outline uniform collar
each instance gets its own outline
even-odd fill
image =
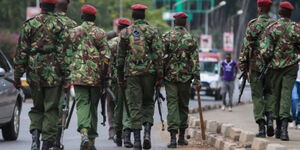
[[[185,27],[179,26],[175,26],[174,29],[177,30],[184,30],[185,32],[186,28]]]
[[[82,24],[82,26],[88,26],[88,27],[96,25],[94,24],[96,23],[89,21],[84,21]]]
[[[260,14],[258,18],[261,19],[267,19],[271,17],[267,14],[261,14],[261,16]]]
[[[282,23],[285,22],[291,22],[291,19],[289,18],[285,18],[281,17],[282,18],[278,19],[278,22]]]
[[[136,25],[137,24],[148,24],[146,21],[141,19],[136,19],[138,20],[134,20],[134,24]]]
[[[64,12],[57,12],[55,13],[59,16],[66,16],[66,13]]]

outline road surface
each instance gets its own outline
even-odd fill
[[[23,150],[30,149],[31,141],[31,136],[29,132],[29,128],[30,120],[28,116],[28,113],[32,105],[32,101],[27,101],[23,106],[21,114],[21,124],[19,137],[17,141],[3,141],[2,134],[0,137],[0,150]],[[158,113],[157,107],[156,106],[155,114],[154,119],[155,117],[155,123],[154,127],[152,131],[152,140],[153,150],[164,150],[169,141],[169,133],[166,131],[161,131],[161,126],[160,119]],[[76,122],[77,118],[76,117],[76,112],[74,111],[73,117],[71,121],[69,129],[65,133],[65,150],[74,150],[79,149],[80,141],[80,136],[78,132],[76,132],[76,126],[77,128]],[[117,148],[113,142],[108,140],[108,126],[104,127],[100,125],[102,120],[102,116],[100,114],[101,108],[99,105],[99,119],[98,126],[99,138],[96,139],[96,145],[98,149],[107,150],[121,150],[126,148]],[[221,104],[221,101],[214,101],[213,97],[202,96],[203,106],[206,105]],[[247,87],[243,96],[245,100],[250,100],[250,91],[249,87]],[[167,112],[166,103],[167,102],[163,102],[162,106],[164,119],[166,119]],[[190,100],[190,108],[196,108],[198,105],[196,100]],[[238,91],[236,88],[234,96],[234,101],[237,101],[238,97]],[[182,148],[185,150],[191,150],[196,148]],[[163,90],[162,88],[162,92],[165,93]],[[166,125],[166,120],[165,123]]]

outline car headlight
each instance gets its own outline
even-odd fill
[[[210,88],[215,89],[217,89],[219,85],[218,81],[213,81],[211,82],[210,83]]]

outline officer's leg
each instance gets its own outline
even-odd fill
[[[40,135],[42,131],[42,127],[44,110],[43,100],[44,96],[42,89],[39,90],[38,88],[34,86],[30,86],[31,94],[33,101],[33,106],[30,111],[29,113],[29,117],[31,121],[30,126],[30,132],[32,135],[32,144],[31,149],[34,150],[39,150],[40,148]]]
[[[273,122],[274,118],[274,114],[276,102],[275,98],[276,99],[272,93],[272,89],[273,87],[270,81],[272,74],[272,73],[270,70],[265,77],[265,78],[262,83],[263,85],[263,97],[262,99],[265,104],[264,108],[265,110],[265,115],[267,119],[266,121],[267,127],[267,135],[270,137],[274,136],[274,127]]]
[[[121,92],[118,91],[119,89],[116,81],[114,79],[111,84],[113,93],[114,93],[116,97],[116,101],[115,104],[113,116],[114,124],[114,129],[116,132],[116,134],[114,138],[114,142],[115,142],[117,146],[122,146],[122,132],[123,124],[122,126],[123,112],[123,101],[119,98],[121,97],[120,94]]]
[[[178,98],[179,93],[177,84],[172,82],[168,81],[165,80],[165,85],[167,102],[168,114],[167,116],[168,130],[170,132],[171,140],[169,145],[167,146],[170,148],[176,148],[177,146],[177,144],[176,135],[179,129],[180,122],[179,105],[179,96]]]
[[[250,84],[251,88],[253,105],[253,109],[255,120],[258,125],[259,129],[258,133],[255,135],[258,137],[264,137],[266,136],[265,127],[265,118],[264,116],[265,112],[264,107],[265,109],[265,103],[263,100],[263,81],[261,80],[257,80],[257,78],[259,75],[259,73],[254,71],[253,71],[250,76]]]
[[[178,89],[179,87],[179,110],[180,118],[179,135],[178,144],[181,145],[188,145],[188,142],[184,139],[185,133],[185,131],[188,127],[188,122],[189,104],[189,98],[191,85],[191,82],[188,82],[184,83],[180,83]]]
[[[142,102],[142,93],[143,93],[142,89],[141,80],[139,76],[131,76],[127,78],[126,89],[126,98],[127,100],[130,113],[130,120],[132,124],[132,128],[134,133],[134,148],[142,149],[141,143],[140,130],[141,132],[142,126],[143,115]]]
[[[91,119],[91,123],[90,121],[91,126],[90,130],[88,132],[89,144],[90,142],[89,147],[95,147],[95,138],[98,137],[97,129],[98,117],[98,106],[101,93],[100,92],[100,88],[98,87],[91,87],[90,90],[90,98],[91,102],[90,109]]]
[[[120,123],[119,129],[123,130],[122,129],[121,127],[123,127],[124,133],[124,146],[127,148],[132,148],[133,146],[132,141],[131,143],[131,138],[132,126],[131,121],[128,114],[129,114],[126,109],[125,106],[127,103],[128,105],[128,99],[126,100],[125,96],[122,92],[120,88],[119,91],[119,96],[118,100],[120,101],[120,107],[123,107],[119,109],[123,111],[119,114],[121,119],[122,116],[122,119],[120,121],[121,125]]]
[[[142,77],[143,96],[143,105],[142,103],[143,113],[142,111],[144,118],[143,116],[144,134],[144,139],[143,148],[146,149],[150,149],[151,147],[151,128],[153,124],[154,108],[154,98],[153,100],[154,92],[154,83],[155,85],[154,76],[152,75],[146,75]]]
[[[91,128],[91,125],[92,119],[90,107],[91,103],[90,96],[90,87],[86,86],[75,86],[74,89],[75,89],[76,97],[77,118],[77,122],[78,126],[77,131],[80,132],[81,136],[81,149],[87,149],[89,145],[88,132]]]
[[[280,103],[280,118],[282,122],[281,140],[289,140],[288,133],[288,122],[292,120],[290,115],[291,105],[291,95],[294,83],[297,77],[298,65],[294,65],[286,68],[284,68],[284,73],[283,77],[281,94]]]
[[[59,105],[62,88],[60,87],[52,87],[50,88],[44,88],[43,87],[45,96],[44,100],[44,104],[45,112],[44,110],[43,128],[42,132],[43,132],[42,138],[43,142],[46,142],[46,144],[43,143],[43,147],[52,147],[54,142],[55,141],[58,128],[57,127],[57,120],[59,120]]]
[[[109,133],[109,140],[112,140],[115,135],[115,130],[113,126],[114,122],[115,119],[113,118],[114,112],[115,102],[113,102],[112,97],[109,95],[107,95],[107,115],[109,127],[108,131]]]

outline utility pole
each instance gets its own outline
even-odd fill
[[[40,4],[39,0],[36,0],[36,8],[39,8],[39,2]]]

